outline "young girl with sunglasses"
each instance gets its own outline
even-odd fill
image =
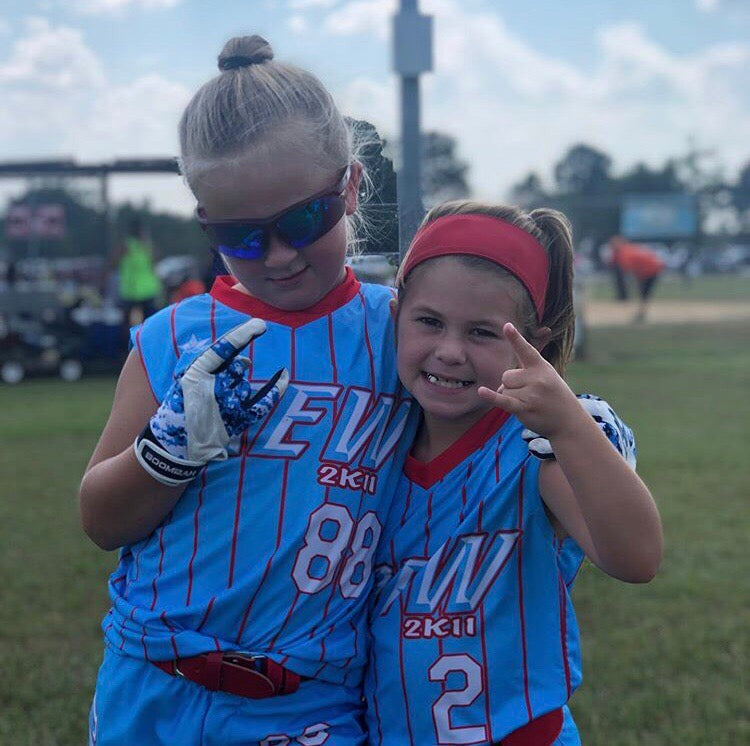
[[[366,684],[370,743],[391,746],[438,744],[570,745],[580,742],[566,703],[580,682],[579,640],[569,589],[584,554],[608,574],[627,582],[647,582],[656,573],[662,554],[661,520],[649,491],[620,453],[633,455],[632,435],[601,400],[583,399],[589,414],[561,378],[571,349],[574,321],[572,297],[572,244],[569,224],[559,212],[541,209],[526,214],[515,208],[459,201],[438,206],[427,216],[399,270],[396,320],[398,368],[401,381],[422,407],[423,417],[376,555],[377,590],[371,614],[372,651]]]
[[[228,41],[218,60],[221,74],[200,88],[186,108],[180,126],[182,171],[198,202],[198,220],[231,274],[217,279],[210,293],[191,297],[156,314],[131,333],[133,348],[120,376],[111,415],[80,484],[80,503],[84,530],[103,549],[120,548],[119,565],[108,582],[112,607],[103,622],[106,647],[90,715],[90,740],[97,744],[330,744],[363,744],[361,681],[366,655],[363,611],[371,584],[372,557],[414,426],[396,374],[388,287],[361,285],[346,266],[347,217],[355,213],[362,167],[353,157],[349,133],[328,92],[311,73],[272,60],[271,48],[258,36]]]

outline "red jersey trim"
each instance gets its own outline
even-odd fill
[[[494,407],[444,451],[429,462],[420,461],[411,455],[407,455],[404,472],[407,477],[424,489],[428,489],[442,478],[471,454],[483,446],[487,441],[509,418],[510,414]]]
[[[346,275],[344,280],[313,306],[297,311],[282,310],[268,304],[233,287],[238,281],[230,275],[221,275],[216,278],[210,292],[214,299],[233,309],[261,319],[294,328],[298,328],[338,309],[353,299],[360,290],[360,284],[350,267],[345,267]]]

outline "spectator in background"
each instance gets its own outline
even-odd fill
[[[11,258],[7,263],[5,274],[5,279],[6,283],[9,288],[14,286],[16,282],[18,276],[17,265]]]
[[[647,304],[657,280],[665,268],[665,263],[655,252],[643,245],[629,242],[620,236],[615,236],[610,239],[609,246],[611,251],[609,262],[612,267],[618,300],[627,300],[627,276],[632,275],[636,280],[639,296],[639,304],[634,318],[634,322],[643,322],[646,317]]]
[[[177,303],[189,297],[201,294],[206,292],[206,287],[203,281],[195,276],[195,272],[186,269],[177,280],[174,286],[170,288],[168,298],[170,304]]]
[[[124,323],[126,330],[140,323],[156,311],[162,290],[161,283],[154,270],[152,245],[147,238],[143,223],[139,218],[133,218],[130,223],[127,238],[116,248],[113,264],[117,269],[119,277],[119,295],[124,314]]]

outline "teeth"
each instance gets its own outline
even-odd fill
[[[432,384],[448,388],[462,388],[470,385],[470,381],[449,380],[443,379],[431,373],[425,373],[427,380]]]

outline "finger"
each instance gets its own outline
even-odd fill
[[[276,388],[278,392],[278,399],[284,394],[288,385],[289,377],[288,370],[285,368],[277,371],[266,384],[263,385],[253,396],[247,404],[251,407],[264,398],[272,389]]]
[[[521,433],[521,438],[528,443],[536,439],[540,438],[540,434],[528,428],[524,428]]]
[[[510,413],[515,413],[521,409],[522,404],[519,400],[498,391],[494,391],[484,386],[480,386],[477,391],[479,396],[495,406]]]
[[[543,359],[534,346],[529,343],[510,321],[503,326],[503,334],[510,343],[513,348],[520,365],[523,367],[528,367],[538,363],[538,361]]]
[[[254,422],[267,417],[278,401],[284,394],[287,389],[289,378],[287,369],[278,370],[274,375],[253,397],[250,402],[250,409]]]
[[[550,441],[547,439],[542,437],[538,437],[527,441],[529,452],[541,460],[548,460],[556,458]]]
[[[518,369],[510,369],[504,372],[501,380],[502,384],[505,389],[516,389],[524,387],[528,382],[529,376],[523,368]]]
[[[246,356],[241,355],[237,355],[233,360],[236,365],[245,370],[249,369],[252,362],[250,358]]]
[[[266,324],[262,319],[254,318],[232,329],[221,337],[196,359],[191,367],[195,367],[200,372],[211,374],[220,372],[255,338],[263,334],[266,330]]]

